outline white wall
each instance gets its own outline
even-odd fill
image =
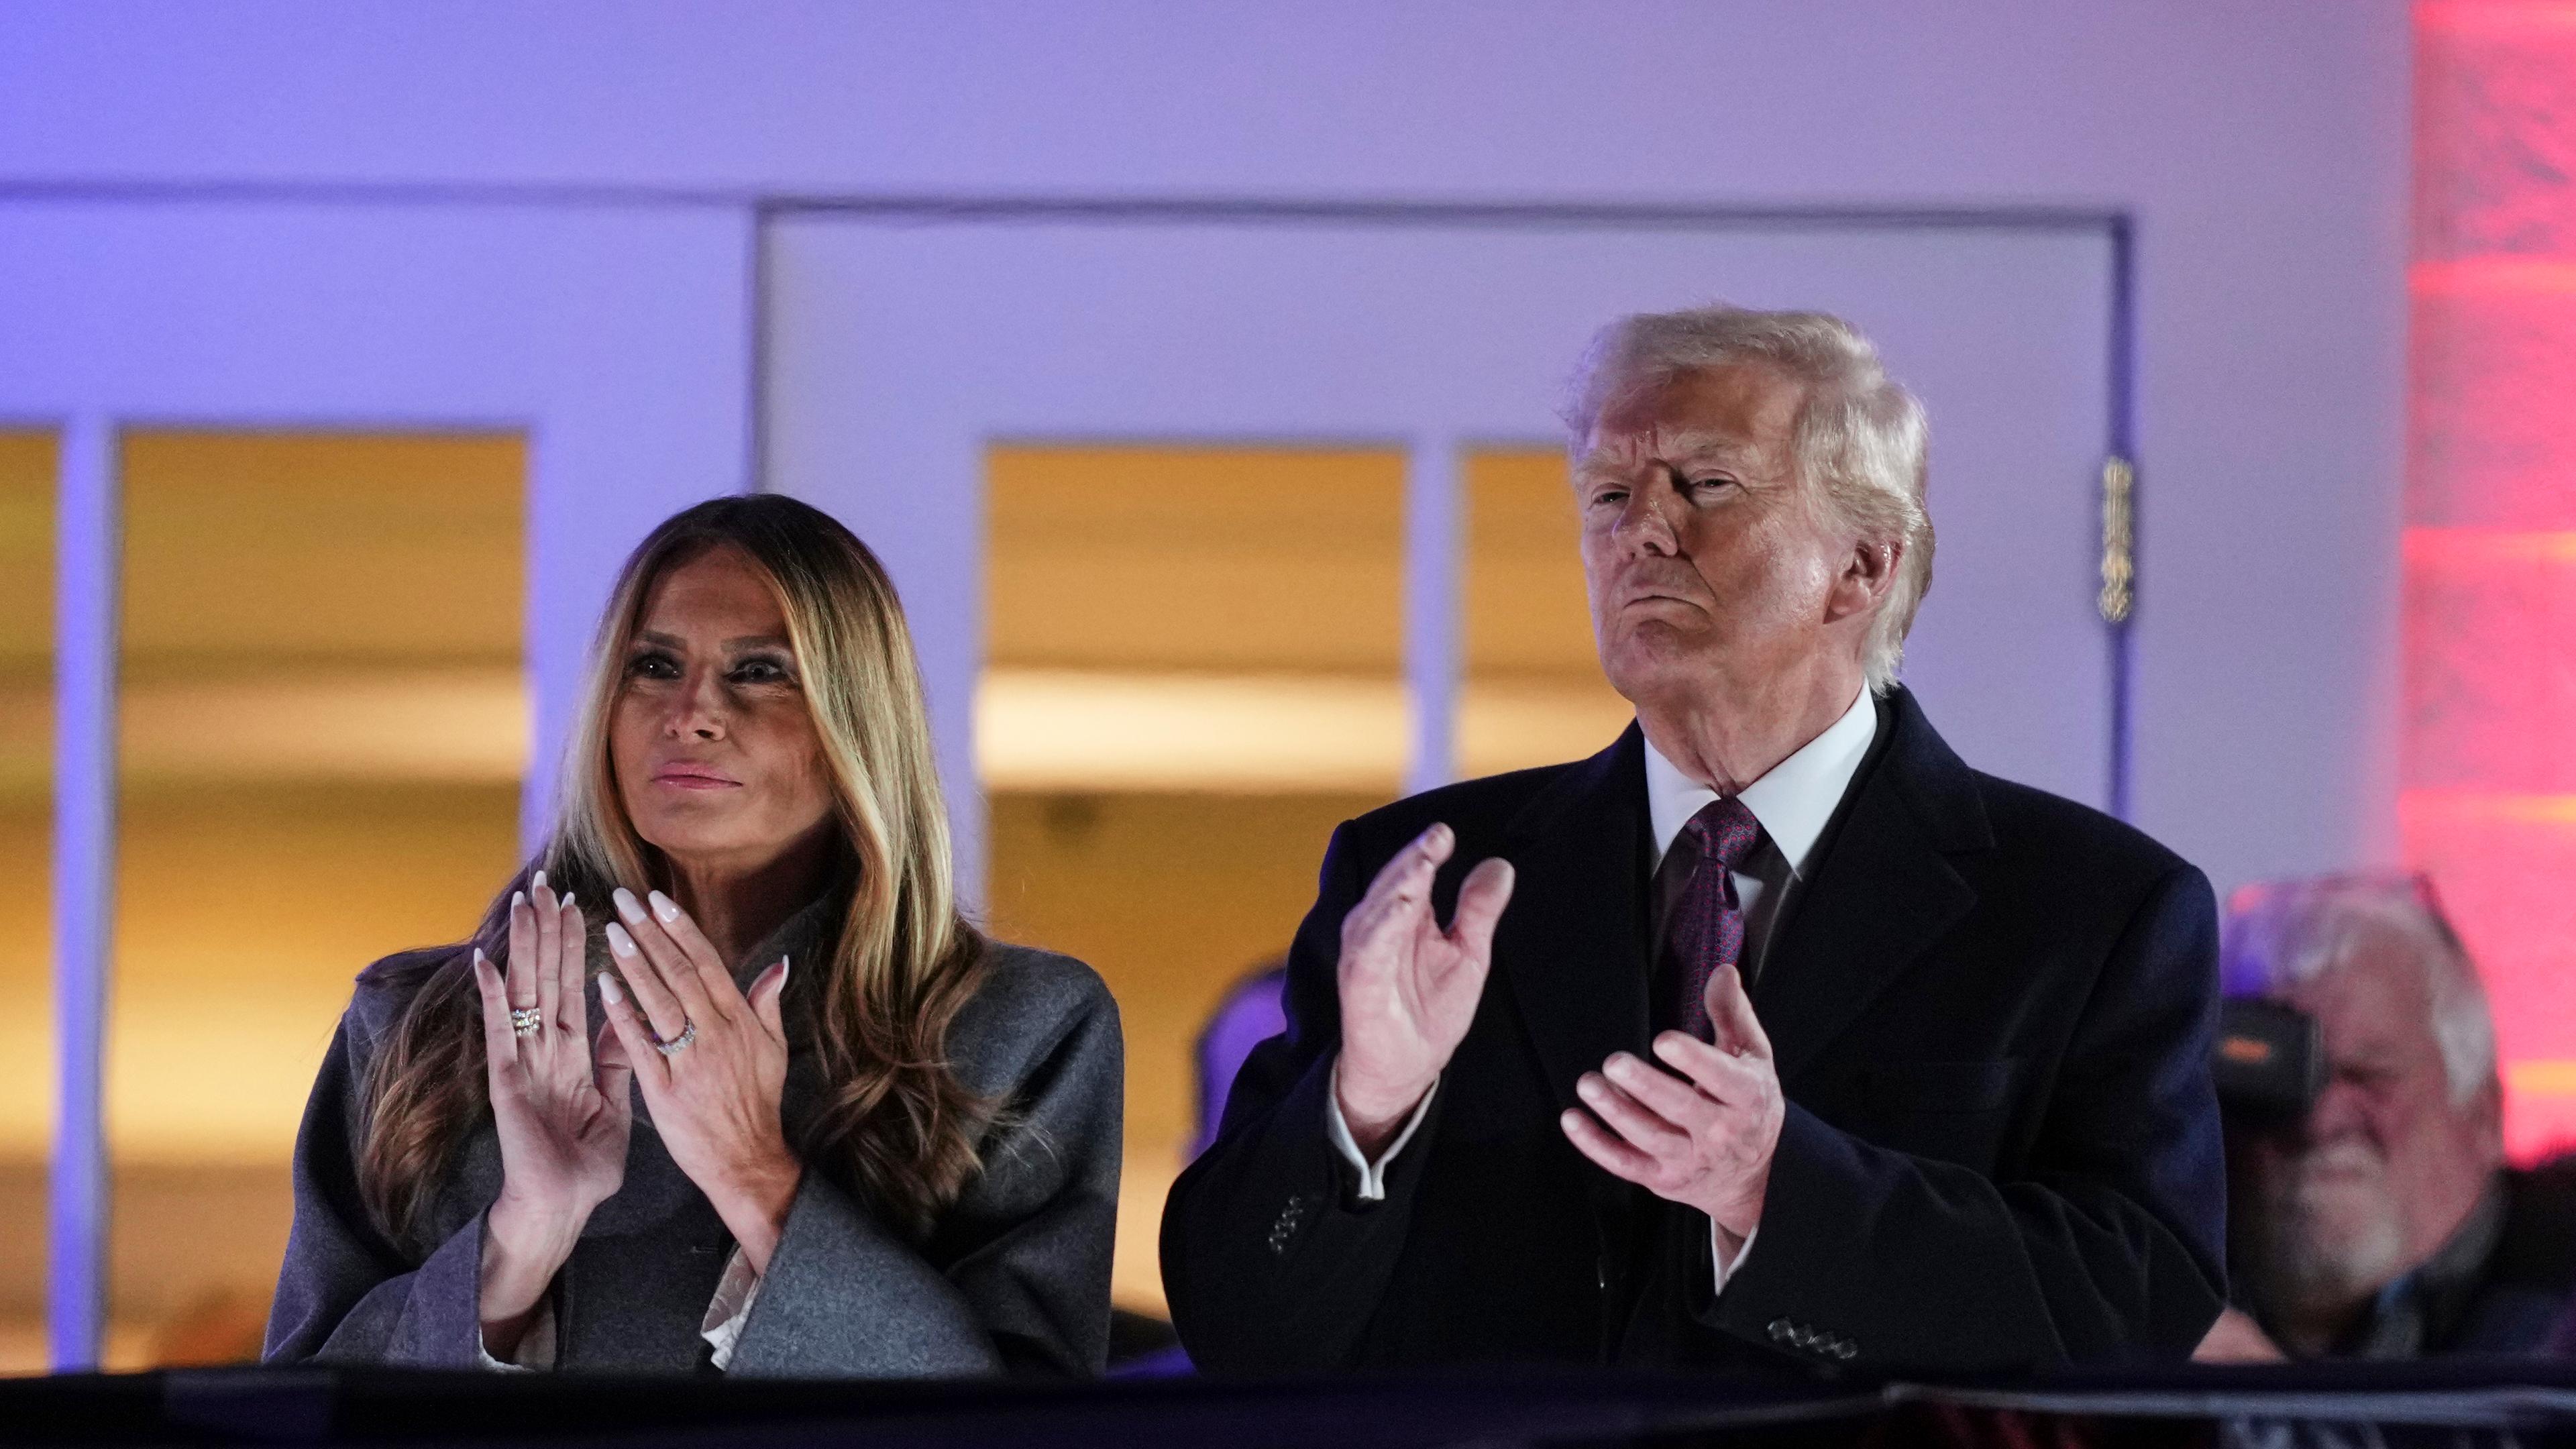
[[[1312,0],[1294,6],[1073,0],[893,5],[586,0],[582,3],[142,3],[132,0],[12,0],[0,14],[0,190],[168,184],[600,186],[871,196],[1111,196],[1672,202],[2061,203],[2128,208],[2139,220],[2144,500],[2137,785],[2139,819],[2228,883],[2391,852],[2409,54],[2402,0],[1922,3],[1918,0],[1500,4]]]

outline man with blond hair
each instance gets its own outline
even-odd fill
[[[1595,344],[1569,407],[1573,493],[1599,656],[1638,722],[1591,760],[1442,787],[1342,825],[1289,958],[1285,1034],[1258,1048],[1234,1085],[1220,1136],[1174,1187],[1164,1222],[1163,1268],[1176,1323],[1195,1362],[1217,1373],[1503,1361],[1604,1362],[1745,1372],[1965,1370],[2186,1356],[2221,1307],[2222,1168],[2217,1110],[2205,1065],[2216,1003],[2214,905],[2201,873],[2120,822],[1962,764],[1897,679],[1902,643],[1932,576],[1923,412],[1856,331],[1833,317],[1718,307],[1622,320]]]

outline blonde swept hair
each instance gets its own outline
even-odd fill
[[[779,495],[713,498],[664,521],[627,558],[599,626],[580,712],[568,746],[549,840],[494,898],[473,938],[414,967],[426,976],[376,1054],[366,1084],[358,1172],[364,1203],[380,1231],[398,1242],[412,1239],[451,1155],[490,1106],[470,948],[506,958],[508,900],[535,870],[589,902],[672,885],[667,861],[637,833],[613,777],[609,733],[632,637],[655,585],[673,569],[723,547],[746,554],[777,595],[833,790],[842,868],[834,875],[838,925],[815,968],[794,973],[806,1038],[790,1044],[819,1056],[828,1095],[797,1144],[809,1163],[840,1175],[915,1233],[924,1232],[977,1170],[976,1135],[990,1112],[950,1071],[944,1048],[949,1025],[980,982],[987,945],[957,907],[947,818],[913,641],[889,575],[861,541],[823,511]]]

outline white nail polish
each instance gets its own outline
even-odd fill
[[[632,939],[623,928],[612,922],[606,926],[605,933],[613,951],[622,956],[631,957],[636,954],[637,949]]]
[[[656,916],[666,924],[677,920],[679,911],[675,903],[657,889],[650,892],[649,898]]]
[[[527,895],[522,891],[514,891],[512,898],[513,909],[527,905]]]
[[[604,973],[598,977],[600,993],[604,1001],[615,1004],[624,1004],[625,994],[623,987],[614,976]]]
[[[562,897],[560,903],[561,907],[569,909],[575,905],[575,898],[572,893],[567,892]]]
[[[612,899],[619,914],[632,921],[642,921],[645,913],[641,905],[630,890],[620,886],[613,894]]]
[[[540,868],[533,875],[531,884],[534,889],[544,889],[548,882],[547,873]]]

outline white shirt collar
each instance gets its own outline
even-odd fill
[[[1799,874],[1847,789],[1876,732],[1877,714],[1871,692],[1864,686],[1853,703],[1832,725],[1740,792],[1740,798],[1795,875]],[[1658,865],[1688,821],[1702,808],[1718,798],[1717,793],[1684,774],[1649,742],[1645,742],[1645,779]]]

